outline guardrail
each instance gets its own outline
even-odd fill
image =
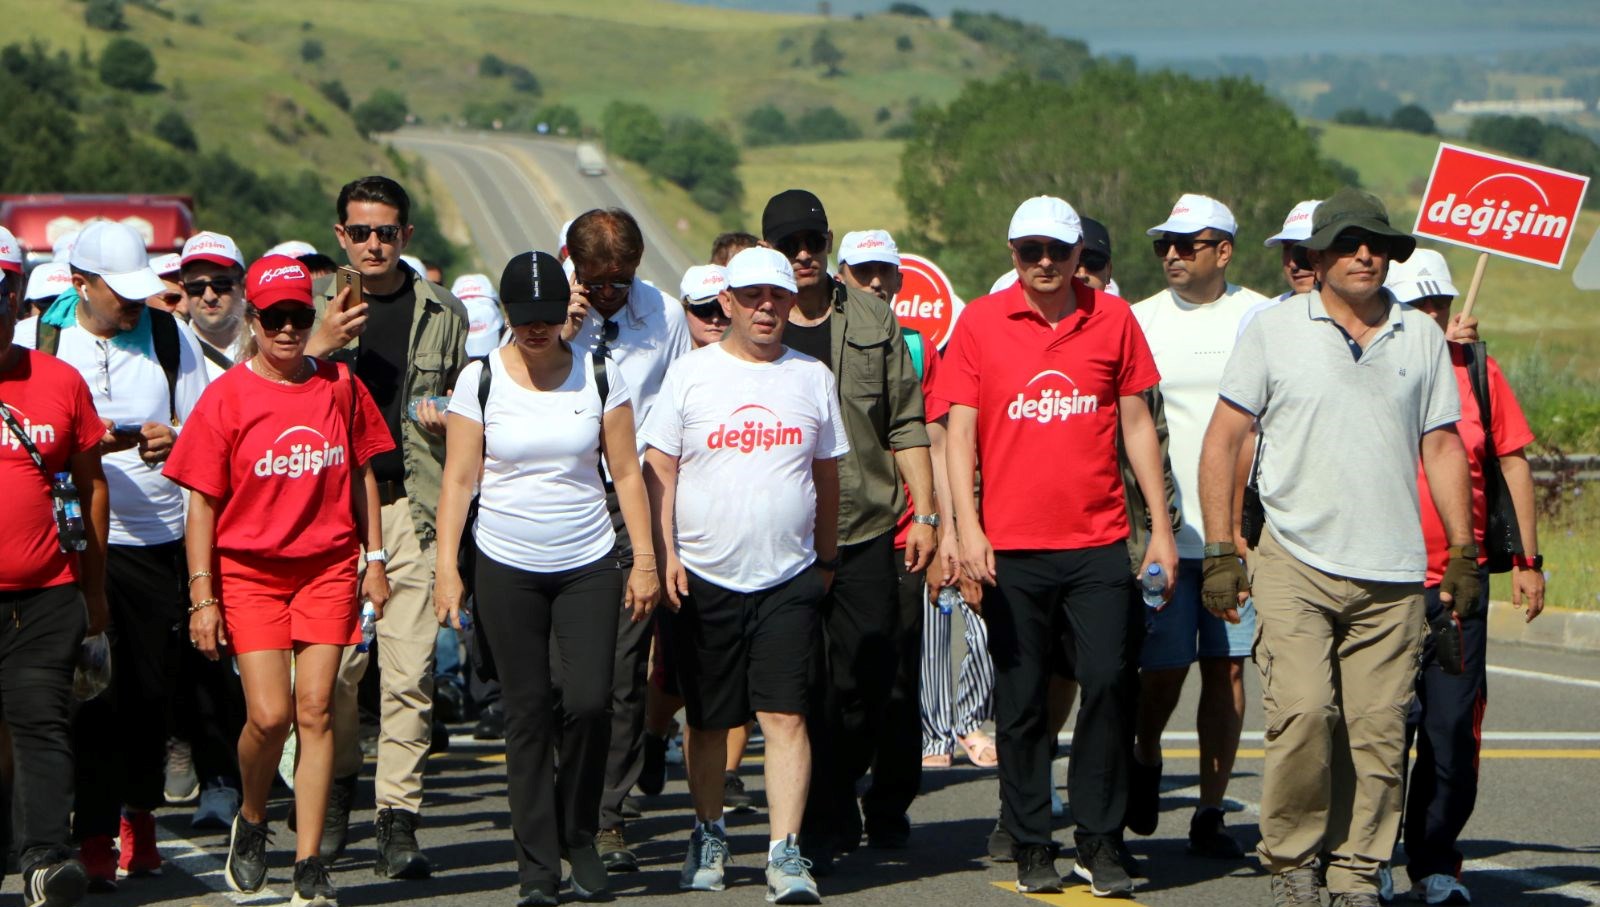
[[[1600,454],[1577,454],[1557,457],[1549,456],[1530,456],[1529,460],[1535,484],[1546,485],[1556,482],[1556,474],[1571,472],[1577,481],[1588,482],[1600,481]]]

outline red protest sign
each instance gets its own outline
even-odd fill
[[[900,253],[902,285],[892,305],[898,320],[903,327],[918,331],[939,349],[948,341],[964,303],[955,294],[948,278],[932,261],[913,254]]]
[[[1441,142],[1413,231],[1416,235],[1559,269],[1572,237],[1589,179],[1583,176],[1452,145]]]

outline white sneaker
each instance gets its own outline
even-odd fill
[[[1426,877],[1414,885],[1411,891],[1412,898],[1430,905],[1467,904],[1471,902],[1470,892],[1462,883],[1452,876],[1441,874],[1434,874]]]
[[[200,797],[199,804],[191,820],[191,828],[225,830],[232,828],[233,820],[239,809],[241,800],[239,792],[219,781],[208,783]]]
[[[665,764],[676,766],[683,766],[685,761],[681,738],[682,737],[674,736],[668,739],[664,758]]]

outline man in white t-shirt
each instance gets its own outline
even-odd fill
[[[797,295],[790,261],[773,249],[744,249],[730,261],[722,303],[732,321],[722,341],[686,355],[673,365],[641,434],[669,601],[679,611],[674,627],[689,726],[689,785],[697,818],[679,887],[691,890],[721,890],[728,849],[722,818],[727,731],[756,714],[766,740],[765,770],[771,831],[767,863],[768,900],[775,903],[821,903],[797,840],[806,804],[811,752],[805,724],[812,659],[820,630],[817,607],[838,568],[839,460],[849,449],[832,374],[820,361],[782,345],[784,329]]]
[[[1160,737],[1178,701],[1191,664],[1199,661],[1202,686],[1197,721],[1202,754],[1199,804],[1189,826],[1189,852],[1221,859],[1242,859],[1243,851],[1227,832],[1223,820],[1223,800],[1243,725],[1243,662],[1250,650],[1256,618],[1248,602],[1241,610],[1239,623],[1228,623],[1204,610],[1200,601],[1200,570],[1204,541],[1194,516],[1199,513],[1198,473],[1201,443],[1216,400],[1218,384],[1236,339],[1239,321],[1246,311],[1267,300],[1258,293],[1227,282],[1227,270],[1233,256],[1237,221],[1226,205],[1205,195],[1183,194],[1164,223],[1149,229],[1169,287],[1133,306],[1132,311],[1144,333],[1161,374],[1172,471],[1185,524],[1177,533],[1180,564],[1171,601],[1151,616],[1152,623],[1141,654],[1141,686],[1127,824],[1134,833],[1150,835],[1158,822],[1161,764]]]
[[[209,376],[213,381],[236,362],[243,337],[244,309],[243,282],[245,267],[241,252],[232,238],[219,233],[200,232],[186,240],[181,257],[181,278],[190,324],[201,341]]]
[[[451,285],[451,293],[466,307],[469,318],[468,336],[466,342],[466,351],[469,358],[483,358],[500,346],[505,323],[498,294],[488,275],[477,273],[460,275]]]

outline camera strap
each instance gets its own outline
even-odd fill
[[[53,485],[55,480],[54,474],[47,467],[41,454],[21,425],[16,420],[9,407],[0,400],[0,416],[4,421],[11,434],[25,450],[44,476],[48,485]]]

